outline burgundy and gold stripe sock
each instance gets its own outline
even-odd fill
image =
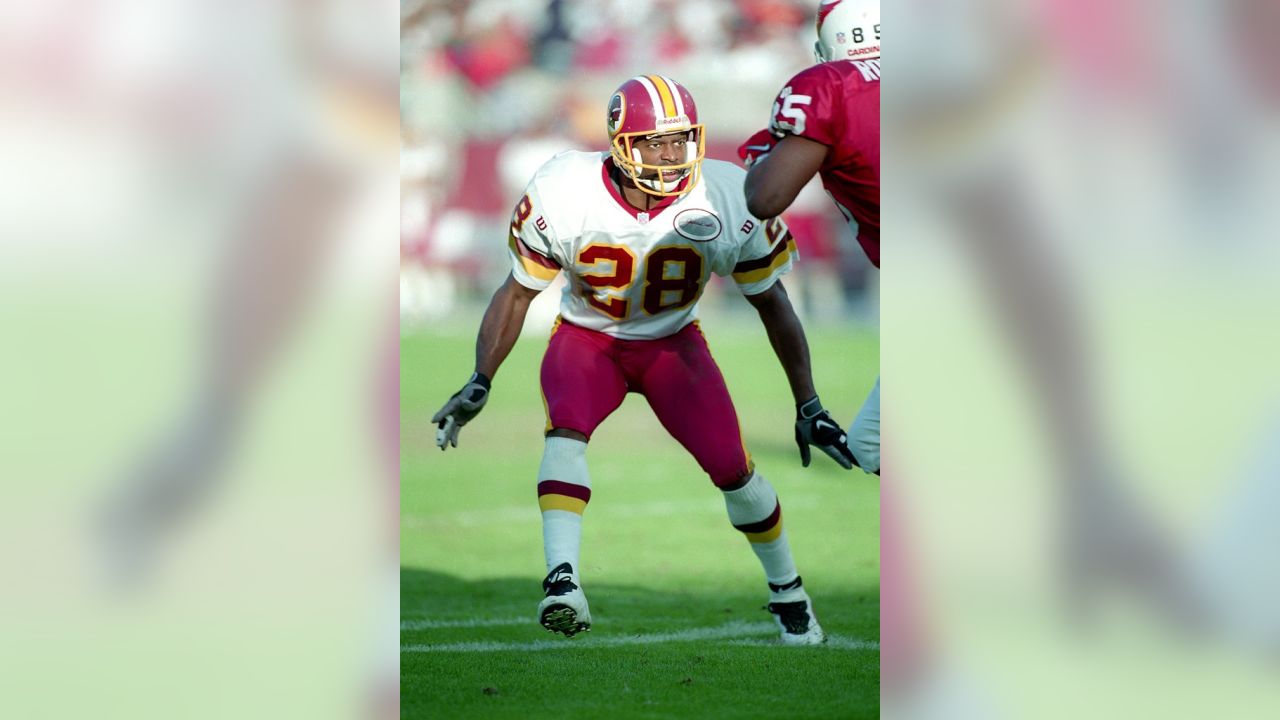
[[[538,476],[537,492],[543,523],[544,552],[548,571],[564,562],[570,563],[576,575],[579,571],[579,563],[582,515],[591,495],[590,481],[585,458],[586,443],[568,438],[550,437],[546,439],[543,457]]]
[[[777,494],[771,485],[760,473],[755,472],[743,487],[724,493],[729,518],[734,527],[744,534],[761,563],[768,582],[774,585],[786,585],[795,581],[798,575],[783,525],[780,503]]]

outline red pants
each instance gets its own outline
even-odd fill
[[[548,428],[578,431],[589,438],[602,421],[621,405],[627,391],[642,394],[663,426],[694,458],[717,486],[729,485],[748,476],[753,468],[742,441],[737,416],[722,376],[696,323],[691,323],[673,335],[655,340],[623,340],[561,321],[552,334],[541,368],[541,384],[548,415]]]

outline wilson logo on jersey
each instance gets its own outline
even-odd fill
[[[708,242],[718,237],[722,231],[722,225],[718,217],[708,211],[700,209],[687,209],[678,214],[674,221],[674,228],[677,233],[690,240],[697,242]]]

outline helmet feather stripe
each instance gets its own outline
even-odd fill
[[[676,108],[673,98],[671,90],[663,77],[651,75],[646,77],[656,88],[661,100],[664,117],[669,118],[677,117]]]
[[[652,81],[646,76],[638,76],[636,78],[649,94],[652,105],[655,109],[663,107],[659,95],[657,89]]]
[[[675,116],[685,115],[686,112],[681,94],[679,91],[679,86],[672,80],[665,76],[659,76],[667,85],[670,90],[675,103]]]

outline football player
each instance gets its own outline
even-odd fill
[[[770,592],[768,610],[773,613],[785,645],[809,645],[825,640],[792,557],[777,495],[745,451],[734,406],[695,317],[696,305],[712,273],[730,277],[758,312],[789,381],[798,409],[794,432],[805,467],[812,445],[849,470],[854,465],[844,432],[822,407],[811,378],[807,341],[780,279],[791,267],[797,251],[789,229],[780,219],[764,221],[748,211],[743,195],[743,171],[730,163],[704,159],[705,132],[690,91],[667,77],[646,74],[624,82],[611,97],[607,114],[609,152],[561,152],[539,168],[515,208],[507,241],[512,272],[493,297],[479,329],[474,374],[434,417],[440,449],[457,445],[459,430],[484,408],[495,373],[515,343],[531,300],[562,272],[566,275],[560,310],[540,371],[547,416],[545,448],[537,479],[547,572],[538,620],[548,630],[568,636],[590,629],[591,617],[578,574],[582,513],[592,496],[585,451],[593,432],[632,391],[643,395],[666,430],[690,452],[724,497],[731,524],[745,534],[763,567]]]
[[[749,172],[744,186],[749,213],[762,218],[777,218],[816,173],[871,262],[879,268],[880,144],[880,0],[824,0],[818,9],[815,51],[818,63],[793,77],[777,95],[768,127],[752,136],[738,150]],[[879,379],[849,429],[849,445],[860,467],[867,472],[880,474]]]

